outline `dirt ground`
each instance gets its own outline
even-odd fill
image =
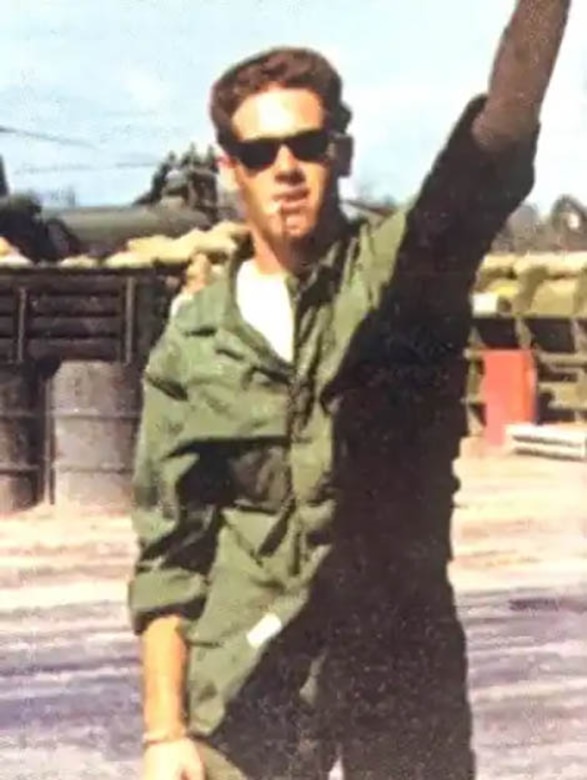
[[[468,638],[471,698],[475,722],[475,746],[479,763],[479,780],[584,780],[587,753],[587,464],[490,453],[468,441],[455,468],[462,481],[454,521],[455,560],[450,568]],[[100,509],[38,506],[27,512],[0,518],[0,761],[3,780],[27,780],[138,777],[140,698],[136,646],[129,630],[125,604],[125,586],[135,547],[126,513],[105,515]]]

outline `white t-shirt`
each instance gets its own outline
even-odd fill
[[[293,361],[294,317],[290,298],[286,285],[285,275],[277,274],[263,274],[257,268],[253,260],[246,260],[239,268],[236,281],[236,293],[237,301],[242,317],[266,339],[280,357],[289,362]]]

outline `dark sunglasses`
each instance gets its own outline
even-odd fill
[[[249,140],[231,139],[228,150],[231,155],[236,158],[248,169],[254,171],[259,171],[271,165],[275,160],[282,145],[286,146],[299,161],[316,162],[323,158],[327,151],[332,138],[330,131],[324,128],[314,129],[283,137],[266,137]]]

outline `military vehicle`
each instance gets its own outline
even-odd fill
[[[154,168],[148,188],[129,205],[121,205],[61,208],[44,208],[38,199],[27,194],[10,191],[3,161],[0,156],[0,234],[23,254],[34,262],[52,262],[74,255],[104,257],[120,249],[128,239],[158,234],[174,237],[179,236],[194,228],[207,229],[221,218],[218,194],[215,160],[210,148],[202,155],[193,144],[185,153],[178,155],[172,152]],[[11,133],[67,145],[83,143],[62,137],[30,132],[0,125],[0,133]]]

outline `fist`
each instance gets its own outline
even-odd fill
[[[151,745],[146,748],[144,756],[142,780],[205,780],[206,772],[197,748],[193,741],[187,737],[176,741]]]

